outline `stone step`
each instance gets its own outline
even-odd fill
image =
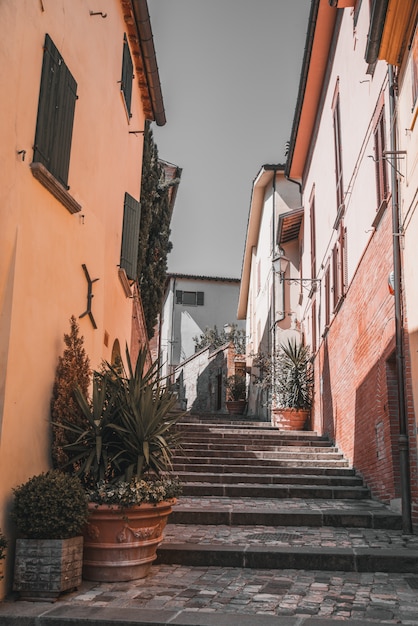
[[[180,423],[175,427],[180,431],[187,434],[202,435],[218,434],[219,436],[228,437],[233,435],[238,436],[247,436],[265,438],[279,438],[288,441],[296,440],[301,441],[330,441],[325,437],[320,436],[314,431],[297,431],[281,430],[271,427],[269,423],[263,428],[253,425],[226,426],[218,425],[192,425]]]
[[[237,529],[224,526],[207,529],[203,533],[200,526],[174,525],[170,522],[166,527],[164,543],[158,549],[157,563],[186,565],[198,567],[207,566],[260,569],[265,570],[276,569],[311,570],[355,572],[401,572],[418,573],[418,537],[410,539],[399,531],[338,529],[324,529],[319,532],[308,528],[292,527],[277,527],[273,529],[260,526],[247,526]]]
[[[244,451],[240,450],[209,449],[205,450],[198,449],[188,450],[186,447],[183,451],[183,455],[193,458],[208,458],[206,459],[220,458],[239,459],[276,460],[279,462],[285,460],[299,461],[308,460],[318,461],[327,460],[345,460],[343,455],[340,452],[332,450],[325,452],[318,452],[307,450],[304,452],[293,453],[284,449],[278,451],[268,450],[261,450],[257,451],[251,450]]]
[[[290,446],[256,441],[238,442],[233,440],[224,443],[216,441],[210,442],[193,442],[186,440],[182,440],[182,448],[183,452],[187,451],[198,452],[207,452],[218,451],[259,453],[260,451],[269,452],[286,452],[293,455],[306,454],[332,454],[339,453],[337,447],[331,446],[303,445],[305,446],[294,445]]]
[[[282,484],[305,485],[313,484],[318,485],[329,485],[351,487],[363,487],[363,483],[362,478],[352,473],[347,475],[340,474],[334,475],[326,474],[322,475],[315,473],[310,474],[306,473],[294,474],[291,473],[276,475],[269,473],[259,473],[255,474],[245,473],[226,473],[202,472],[200,473],[196,471],[190,472],[177,472],[178,477],[183,483],[192,482],[204,482],[222,484],[235,484],[252,483],[278,485]]]
[[[268,435],[239,435],[232,433],[227,435],[215,433],[205,433],[203,438],[202,433],[188,433],[182,433],[182,445],[196,444],[203,445],[211,444],[228,445],[249,445],[253,444],[258,446],[270,445],[292,447],[305,447],[328,448],[333,447],[332,443],[328,440],[314,439],[287,439],[283,437]]]
[[[281,526],[331,527],[389,529],[398,530],[402,529],[402,516],[380,503],[365,498],[361,501],[340,499],[336,500],[292,499],[277,499],[234,497],[185,496],[180,497],[170,516],[170,523],[209,526],[213,525],[240,526],[246,525]]]
[[[330,500],[341,499],[359,500],[370,497],[370,493],[368,489],[362,486],[357,487],[343,486],[296,485],[246,484],[215,484],[208,482],[201,482],[197,483],[188,482],[183,487],[183,494],[187,496],[217,496],[236,497],[259,498],[299,498],[326,499]]]
[[[290,457],[269,457],[255,458],[254,460],[259,467],[263,467],[276,468],[278,471],[280,467],[301,468],[310,467],[315,468],[333,468],[349,468],[348,460],[341,458],[325,458],[321,459],[315,458],[308,458],[300,459],[290,455]],[[190,457],[185,460],[185,457],[176,455],[172,460],[175,471],[181,471],[193,465],[212,465],[216,458],[216,464],[221,466],[244,465],[243,461],[248,465],[251,460],[247,455],[245,458],[232,456],[224,457]]]
[[[315,477],[321,477],[325,476],[332,477],[347,477],[356,476],[355,470],[350,467],[320,467],[317,465],[301,467],[280,465],[266,461],[248,464],[248,460],[242,464],[238,462],[223,465],[212,461],[202,463],[202,458],[197,462],[186,461],[183,457],[178,457],[172,466],[177,473],[186,472],[202,474],[208,472],[221,475],[233,474],[264,475],[268,472],[271,477],[277,477],[286,476],[290,474]]]

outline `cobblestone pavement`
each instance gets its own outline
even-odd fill
[[[322,511],[332,509],[341,512],[349,512],[358,511],[375,512],[388,511],[387,507],[381,503],[374,500],[360,500],[338,499],[333,500],[300,498],[283,499],[251,498],[226,497],[222,496],[217,497],[213,496],[180,496],[177,507],[183,510],[187,508],[194,508],[197,502],[200,509],[207,510],[211,510],[217,508],[224,508],[228,510],[238,510],[240,506],[244,510],[265,510],[283,512],[302,511],[309,512]]]
[[[148,578],[128,583],[89,583],[85,581],[79,590],[58,600],[57,604],[64,603],[70,608],[76,605],[116,608],[137,608],[159,610],[178,610],[261,615],[314,617],[332,618],[336,620],[361,619],[384,624],[418,625],[418,576],[405,574],[328,572],[289,570],[259,570],[211,567],[189,567],[173,565],[154,565]]]
[[[166,543],[186,543],[220,545],[224,544],[243,545],[260,545],[300,547],[353,548],[407,548],[418,552],[418,535],[404,535],[402,531],[379,529],[290,526],[277,528],[270,526],[228,526],[220,525],[206,526],[183,524],[167,524],[164,534]]]

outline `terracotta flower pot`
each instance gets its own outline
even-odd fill
[[[271,421],[273,426],[281,430],[304,430],[311,411],[308,409],[280,408],[272,409]]]
[[[89,504],[89,518],[84,533],[83,578],[94,581],[116,582],[133,580],[146,577],[153,562],[156,558],[156,551],[163,538],[163,532],[176,498],[156,504],[143,504],[126,509],[122,509],[116,505],[101,505]]]
[[[246,405],[246,400],[232,400],[230,401],[226,401],[226,406],[229,414],[234,415],[241,415],[244,413]]]

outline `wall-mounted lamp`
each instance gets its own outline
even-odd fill
[[[275,273],[279,274],[280,278],[280,282],[288,282],[292,284],[298,284],[302,287],[310,291],[315,291],[320,283],[320,279],[291,278],[285,278],[285,274],[289,264],[289,260],[285,255],[280,255],[273,259],[273,267]]]

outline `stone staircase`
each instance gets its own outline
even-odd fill
[[[401,516],[384,505],[371,499],[370,493],[360,477],[336,447],[327,440],[313,432],[278,431],[266,423],[208,417],[199,419],[188,416],[179,425],[182,435],[182,451],[173,458],[174,469],[184,485],[183,495],[174,509],[165,533],[165,540],[158,550],[158,563],[203,566],[213,565],[227,567],[270,569],[295,569],[370,572],[418,572],[418,543],[415,537],[403,535]]]

